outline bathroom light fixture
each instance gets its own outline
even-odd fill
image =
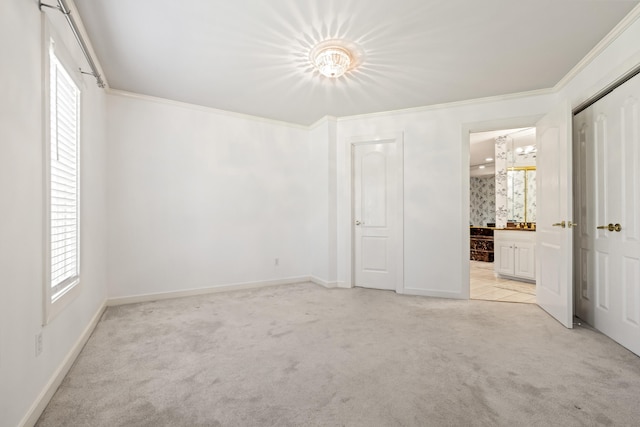
[[[526,145],[528,146],[518,147],[515,149],[515,153],[521,155],[525,155],[529,154],[536,153],[537,149],[534,145]]]
[[[343,75],[349,68],[352,62],[352,57],[350,53],[347,49],[337,46],[328,46],[317,50],[312,51],[311,58],[312,63],[321,74],[327,77],[333,78],[337,78]]]

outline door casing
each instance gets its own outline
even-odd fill
[[[470,212],[469,200],[470,200],[470,133],[491,131],[507,129],[534,127],[543,115],[533,115],[524,117],[510,118],[504,118],[463,124],[461,128],[461,133],[463,164],[462,176],[463,188],[462,214],[461,216],[463,221],[460,228],[464,231],[462,235],[460,268],[462,284],[461,289],[461,298],[466,299],[470,299],[470,232],[469,228]]]

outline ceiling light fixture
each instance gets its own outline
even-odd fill
[[[328,46],[313,52],[311,59],[313,64],[322,75],[332,78],[337,78],[343,75],[349,68],[352,62],[352,57],[350,53],[347,49],[337,46]]]

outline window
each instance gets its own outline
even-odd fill
[[[48,137],[46,143],[47,163],[47,245],[47,278],[45,283],[46,307],[46,321],[50,320],[66,302],[62,301],[79,284],[80,269],[79,248],[80,226],[79,205],[79,121],[80,89],[55,53],[55,42],[51,41],[49,52],[48,99],[49,115]]]

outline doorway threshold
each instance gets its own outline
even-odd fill
[[[496,277],[493,268],[493,263],[477,261],[470,261],[470,298],[478,300],[536,304],[535,284]]]

